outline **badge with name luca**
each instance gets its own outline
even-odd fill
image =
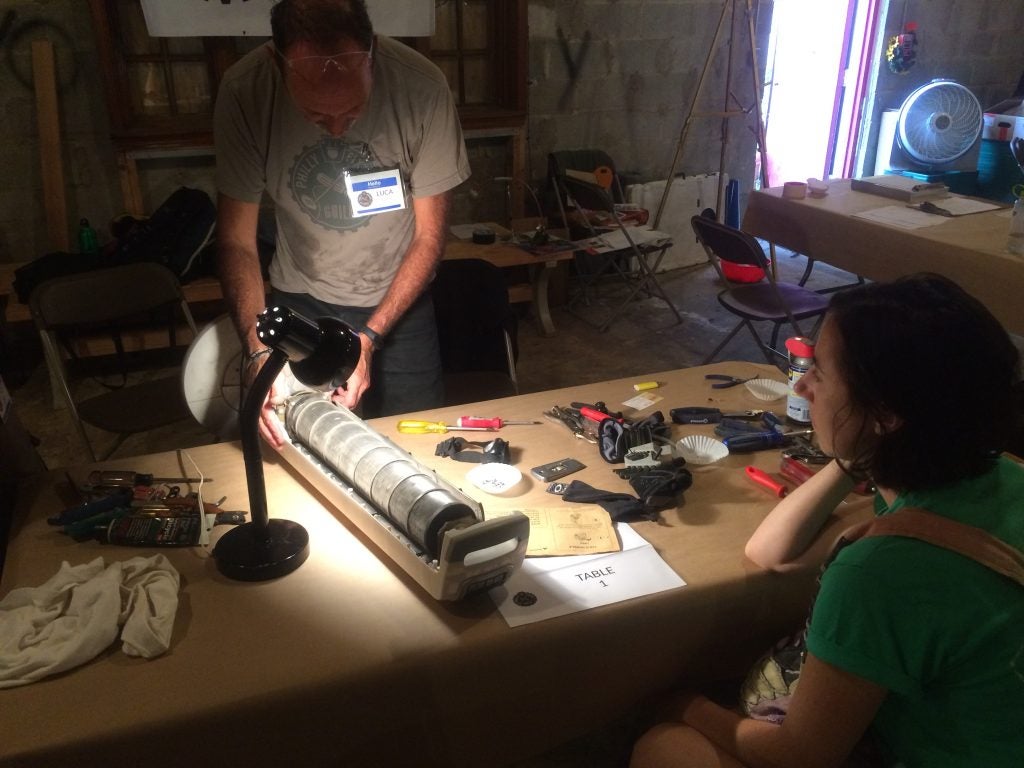
[[[354,217],[360,217],[405,208],[405,198],[400,170],[396,168],[368,173],[345,173],[345,185]]]

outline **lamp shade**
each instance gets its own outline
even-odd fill
[[[319,389],[336,389],[348,379],[360,359],[361,347],[358,334],[344,322],[332,317],[323,317],[314,322],[284,307],[270,307],[257,318],[257,334],[263,343],[286,353],[293,374],[302,384]]]

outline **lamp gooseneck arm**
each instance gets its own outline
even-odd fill
[[[269,520],[259,430],[261,410],[272,385],[288,360],[288,356],[279,349],[272,348],[271,354],[258,373],[251,388],[247,393],[241,408],[239,422],[244,463],[246,474],[251,519],[254,529],[254,536],[258,539],[268,537]]]

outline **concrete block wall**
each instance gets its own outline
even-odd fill
[[[32,40],[47,39],[53,44],[56,59],[68,229],[71,244],[76,243],[77,221],[83,216],[102,227],[122,207],[114,150],[109,138],[110,131],[88,5],[80,0],[1,0],[0,5],[0,167],[5,175],[0,188],[0,261],[25,261],[53,249],[54,240],[46,230],[32,68]]]
[[[729,107],[752,110],[754,104],[751,50],[743,0],[736,1],[735,28],[731,13],[726,15],[718,44],[712,45],[724,9],[722,0],[533,0],[530,4],[530,170],[535,180],[545,176],[547,153],[555,149],[602,148],[614,157],[619,171],[638,182],[667,178],[691,104],[694,112],[676,173],[699,174],[719,171],[720,161],[731,178],[753,179],[755,115],[729,119],[726,160],[720,160],[722,119],[697,116],[703,112],[724,110],[728,54],[732,52],[731,90],[736,97]],[[765,49],[768,26],[761,23],[759,50]],[[696,93],[702,70],[711,58],[701,94]],[[765,2],[760,15],[770,17],[771,3]]]

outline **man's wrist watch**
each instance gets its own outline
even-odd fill
[[[380,348],[382,342],[381,335],[369,327],[364,325],[358,331],[359,334],[364,335],[371,343],[371,345],[375,351]]]

